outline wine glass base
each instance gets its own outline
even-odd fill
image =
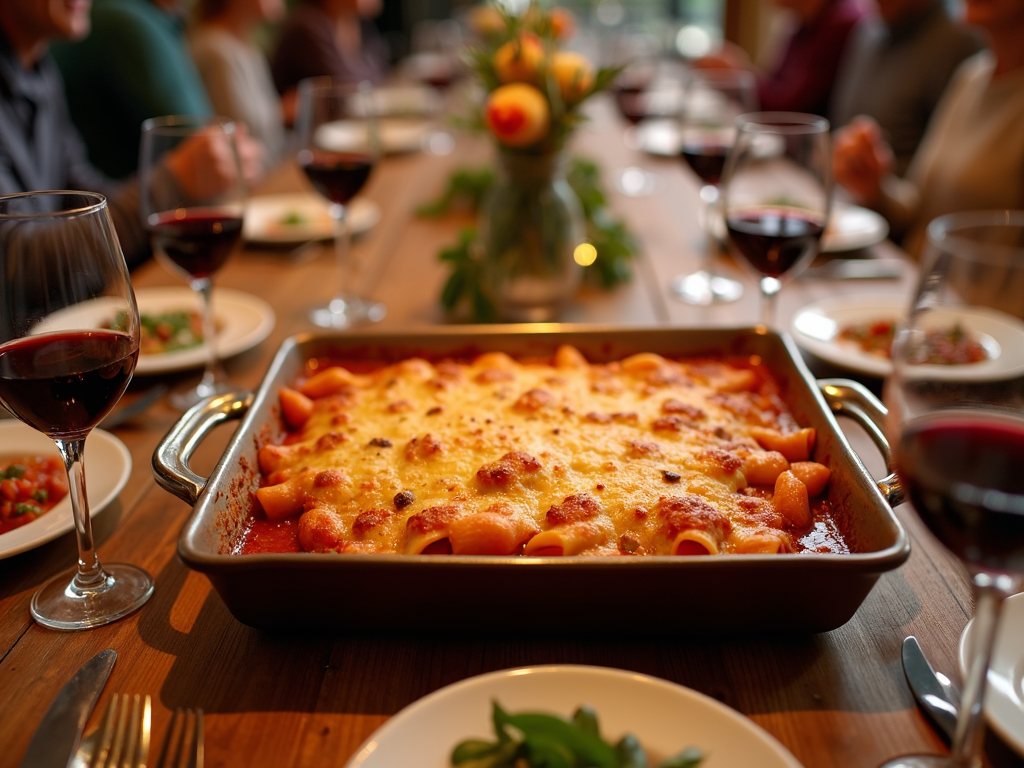
[[[616,179],[616,186],[619,191],[630,197],[641,197],[650,195],[657,191],[659,184],[658,176],[634,165],[623,170]]]
[[[309,318],[313,324],[323,328],[342,329],[361,324],[377,322],[381,321],[386,315],[386,307],[381,303],[354,297],[344,297],[346,298],[333,300],[328,306],[315,308],[310,311]]]
[[[906,755],[897,757],[883,763],[879,768],[953,768],[951,758],[937,755]]]
[[[43,585],[33,596],[30,606],[31,615],[37,623],[55,629],[69,631],[87,629],[104,625],[124,617],[139,609],[153,594],[155,582],[147,572],[135,566],[124,564],[114,564],[102,566],[107,578],[96,587],[82,590],[73,585],[74,571],[62,574]]]
[[[203,383],[177,388],[168,395],[168,402],[173,408],[183,411],[187,410],[205,398],[223,394],[234,389],[230,384],[216,380],[211,383]]]
[[[704,306],[716,303],[729,303],[737,300],[743,295],[743,285],[738,281],[701,270],[690,274],[677,276],[671,281],[670,288],[673,295],[680,300],[689,304]]]

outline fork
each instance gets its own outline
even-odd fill
[[[203,721],[203,711],[199,709],[195,710],[178,708],[174,712],[156,768],[203,768],[205,756]]]
[[[103,717],[103,723],[96,737],[96,746],[88,764],[90,768],[144,768],[149,751],[151,720],[151,697],[137,694],[131,697],[127,694],[114,694],[107,707]],[[129,713],[129,699],[131,699],[131,707]]]

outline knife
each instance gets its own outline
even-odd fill
[[[947,678],[936,673],[925,656],[915,636],[908,636],[904,641],[902,649],[903,668],[910,688],[918,703],[939,730],[948,744],[952,743],[956,729],[960,700],[960,693]]]
[[[66,768],[80,744],[84,727],[115,662],[117,655],[113,649],[106,649],[84,664],[61,690],[45,714],[34,734],[21,763],[21,768]]]
[[[802,279],[840,279],[889,280],[902,278],[907,270],[906,264],[898,259],[835,259],[807,269],[798,277]]]

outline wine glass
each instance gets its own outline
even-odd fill
[[[975,596],[976,643],[965,683],[954,742],[949,757],[911,755],[886,762],[887,768],[966,768],[979,764],[983,733],[982,702],[998,617],[1004,598],[1017,590],[1024,567],[1024,443],[1024,371],[1017,362],[1024,325],[1024,211],[956,213],[936,219],[928,226],[928,244],[917,293],[908,318],[902,325],[892,349],[894,373],[886,387],[890,438],[897,472],[915,511],[933,535],[965,564],[971,577]]]
[[[228,391],[216,344],[216,328],[212,302],[213,277],[224,265],[240,240],[247,192],[237,145],[235,124],[223,118],[176,115],[148,119],[143,123],[140,151],[140,210],[144,224],[150,233],[156,256],[174,272],[184,278],[200,299],[203,338],[207,355],[203,375],[198,385],[188,385],[172,390],[168,400],[174,407],[185,410],[205,398]],[[190,155],[188,174],[171,178],[168,161]]]
[[[727,157],[736,137],[735,121],[739,115],[752,112],[757,106],[756,81],[752,73],[740,70],[709,69],[692,71],[687,80],[679,123],[679,154],[702,182],[700,196],[703,203],[703,224],[707,239],[701,267],[695,272],[674,277],[670,285],[673,295],[686,303],[698,305],[735,301],[742,295],[743,289],[739,281],[716,274],[712,262],[718,250],[717,213],[720,181]]]
[[[648,104],[647,92],[654,81],[657,73],[657,59],[651,56],[632,59],[613,82],[611,88],[615,102],[620,114],[629,125],[626,136],[627,144],[631,143],[629,137],[634,135],[638,125],[651,114]],[[637,166],[628,166],[617,175],[616,186],[624,194],[631,197],[640,197],[652,194],[659,186],[657,175]]]
[[[727,160],[723,178],[722,205],[727,237],[732,249],[758,278],[763,300],[762,323],[767,329],[773,325],[775,299],[784,278],[789,278],[800,272],[817,254],[820,240],[830,213],[832,180],[828,121],[816,115],[782,112],[761,112],[737,117],[735,145]]]
[[[301,82],[298,91],[297,126],[298,149],[296,160],[314,187],[330,204],[331,215],[335,221],[336,293],[327,306],[314,308],[309,315],[311,322],[322,327],[340,329],[367,322],[379,322],[387,311],[383,304],[358,296],[355,291],[360,269],[350,251],[350,233],[346,216],[348,203],[363,188],[380,156],[380,143],[372,88],[369,83],[351,83],[322,78],[311,78]]]
[[[87,435],[117,403],[132,377],[139,351],[139,318],[128,272],[104,198],[95,192],[29,192],[0,198],[0,248],[4,269],[4,309],[0,321],[0,402],[20,420],[53,439],[66,465],[79,555],[73,578],[64,573],[42,586],[31,599],[30,610],[36,621],[52,628],[70,630],[94,627],[119,619],[142,606],[153,593],[153,581],[146,572],[129,564],[100,565],[95,549],[85,483],[84,452]]]

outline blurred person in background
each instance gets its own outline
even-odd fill
[[[775,5],[792,16],[793,29],[782,45],[777,60],[765,71],[759,71],[743,50],[728,42],[716,53],[697,60],[693,66],[744,69],[757,74],[759,103],[764,111],[796,111],[826,116],[841,58],[851,31],[865,13],[860,0],[773,0]]]
[[[186,46],[180,0],[93,0],[91,19],[92,31],[86,39],[53,46],[53,53],[63,77],[72,120],[85,140],[91,162],[112,178],[125,178],[137,170],[142,121],[148,118],[176,114],[207,116],[214,114],[201,80]]]
[[[264,167],[267,171],[281,160],[285,152],[284,117],[281,100],[274,86],[267,60],[254,41],[254,32],[262,23],[278,21],[285,13],[284,0],[198,0],[196,7],[197,19],[187,34],[191,52],[215,113],[247,126],[250,135],[262,143],[264,150]]]
[[[1024,209],[1024,3],[1020,0],[965,0],[964,22],[984,32],[989,49],[966,60],[957,71],[944,94],[904,179],[895,176],[893,153],[876,121],[861,116],[834,136],[834,179],[849,190],[856,201],[880,212],[888,220],[894,237],[903,239],[904,246],[912,255],[919,256],[928,222],[941,215],[961,211],[1010,208]]]
[[[319,76],[330,76],[341,81],[363,81],[380,82],[388,72],[388,51],[371,20],[382,10],[382,0],[300,0],[281,27],[272,61],[272,71],[278,92],[288,98],[302,79]]]
[[[961,62],[981,49],[981,40],[976,33],[951,19],[942,0],[875,0],[876,12],[867,14],[854,28],[841,63],[830,107],[829,117],[833,130],[846,125],[856,116],[865,115],[875,119],[892,149],[895,173],[903,177],[924,134],[930,119],[950,79]]]
[[[136,180],[118,184],[89,164],[82,141],[70,120],[60,75],[48,52],[50,41],[80,39],[89,34],[89,0],[22,0],[0,2],[0,194],[62,189],[92,191],[104,194],[129,268],[137,266],[150,256],[149,236],[143,227],[139,210],[139,188]],[[199,138],[171,153],[157,183],[176,184],[188,190],[196,168],[225,168],[222,177],[226,186],[233,166],[223,154],[224,144]],[[243,152],[250,166],[258,162],[258,145],[242,140]]]

